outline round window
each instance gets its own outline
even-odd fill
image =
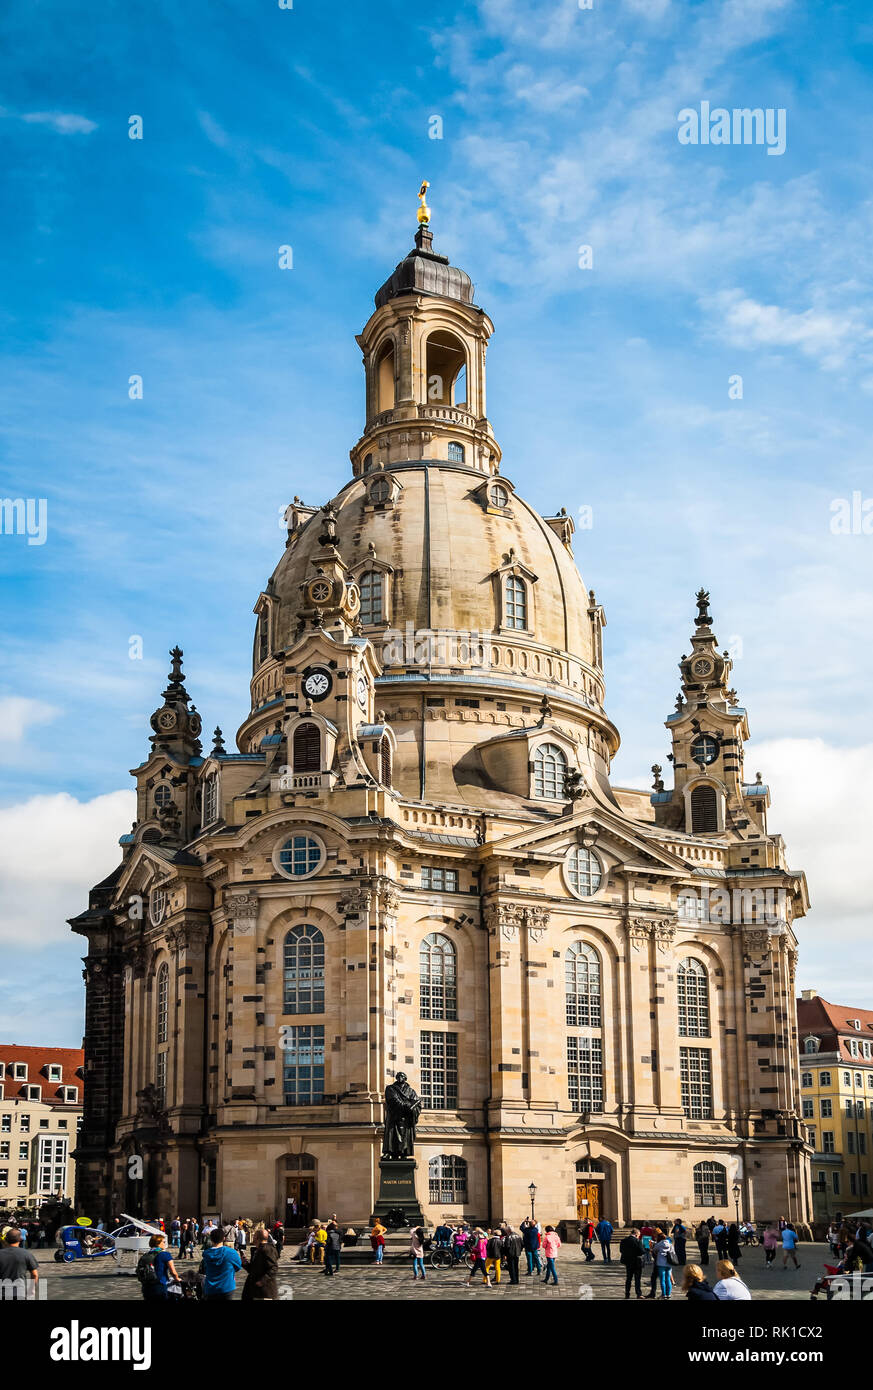
[[[589,849],[579,847],[571,850],[565,862],[566,877],[571,890],[576,896],[585,897],[595,894],[601,885],[603,875],[600,861]]]
[[[307,834],[299,834],[291,837],[280,846],[276,860],[277,868],[288,877],[304,877],[313,873],[319,868],[323,858],[323,847],[320,841]]]
[[[509,497],[507,489],[501,485],[495,485],[491,490],[491,502],[493,506],[504,507],[508,506]]]
[[[709,735],[699,735],[691,744],[691,759],[698,764],[702,763],[706,765],[712,764],[717,758],[719,754],[719,746],[717,740]]]
[[[370,489],[369,497],[372,504],[381,504],[388,500],[390,492],[390,486],[388,480],[383,478],[375,482]]]

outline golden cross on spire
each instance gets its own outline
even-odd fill
[[[420,205],[417,215],[418,221],[422,226],[428,225],[430,220],[431,211],[426,202],[426,197],[427,191],[430,186],[428,180],[423,180],[418,196]]]

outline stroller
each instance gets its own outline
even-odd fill
[[[193,1270],[188,1270],[181,1275],[179,1281],[179,1288],[181,1295],[180,1301],[198,1301],[202,1300],[203,1275]]]

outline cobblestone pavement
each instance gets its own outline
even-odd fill
[[[385,1264],[381,1269],[370,1263],[345,1263],[338,1276],[327,1279],[319,1268],[299,1264],[286,1255],[281,1262],[279,1280],[283,1298],[299,1301],[345,1299],[415,1300],[419,1301],[469,1299],[543,1300],[570,1299],[618,1300],[623,1298],[625,1272],[620,1264],[605,1265],[599,1260],[586,1265],[576,1246],[563,1248],[558,1262],[559,1282],[557,1289],[521,1272],[519,1287],[510,1286],[504,1276],[499,1287],[488,1289],[477,1275],[477,1282],[467,1290],[463,1270],[429,1272],[426,1282],[413,1283],[408,1265],[404,1262]],[[133,1275],[116,1275],[113,1259],[67,1265],[55,1263],[52,1251],[36,1251],[47,1301],[72,1301],[141,1300],[140,1285]],[[777,1265],[766,1271],[762,1249],[747,1249],[739,1270],[757,1300],[806,1300],[829,1252],[825,1244],[800,1246],[801,1269],[782,1270],[781,1252],[777,1252]],[[180,1271],[197,1267],[198,1261],[187,1260],[176,1263]],[[649,1269],[643,1273],[643,1292],[648,1292]],[[711,1260],[708,1273],[715,1281],[715,1263]],[[238,1276],[237,1299],[245,1278]],[[697,1251],[690,1245],[691,1262]],[[674,1301],[684,1301],[677,1292]]]

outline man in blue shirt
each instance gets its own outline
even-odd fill
[[[595,1231],[596,1236],[601,1247],[603,1262],[611,1262],[611,1242],[614,1229],[609,1220],[604,1217],[600,1219],[596,1226]]]
[[[789,1255],[790,1255],[794,1263],[795,1269],[800,1267],[796,1252],[798,1241],[797,1233],[793,1225],[789,1223],[782,1231],[783,1265],[783,1269],[787,1268]]]
[[[223,1243],[224,1239],[221,1230],[215,1229],[209,1234],[210,1246],[204,1250],[203,1257],[204,1278],[202,1292],[204,1300],[232,1300],[236,1285],[236,1273],[242,1266],[242,1260],[236,1249]],[[233,1235],[229,1234],[228,1239],[233,1240]]]

